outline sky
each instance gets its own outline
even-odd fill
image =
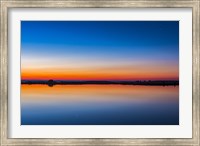
[[[59,80],[177,80],[179,77],[179,21],[21,21],[21,76],[22,80],[28,79],[31,80],[46,80],[50,79]]]

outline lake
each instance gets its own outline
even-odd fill
[[[52,87],[45,85],[27,85],[23,84],[21,87],[21,125],[179,125],[179,86],[153,86],[131,85],[56,85]]]

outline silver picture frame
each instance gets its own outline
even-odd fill
[[[1,40],[0,57],[0,88],[0,106],[1,110],[0,127],[0,146],[18,145],[22,145],[26,146],[33,145],[70,145],[81,145],[92,146],[96,145],[100,146],[107,145],[117,146],[132,145],[153,145],[151,146],[160,145],[195,145],[193,146],[200,145],[199,141],[200,137],[199,131],[200,129],[199,122],[200,124],[199,112],[200,96],[200,28],[200,0],[104,0],[65,0],[67,1],[61,0],[1,0],[1,15],[0,19],[1,31],[0,35]],[[18,139],[8,138],[8,96],[9,92],[8,85],[8,33],[8,13],[10,8],[86,8],[91,8],[192,8],[192,30],[192,42],[193,47],[192,66],[193,66],[192,71],[193,78],[192,80],[193,84],[192,89],[192,103],[193,111],[192,115],[193,127],[193,131],[192,138],[164,138],[166,139],[159,138],[147,139],[143,138],[135,139],[127,138],[116,139],[98,138],[92,139],[88,138],[84,139],[66,139],[62,138],[56,139],[44,139],[42,138],[38,139],[34,138]]]

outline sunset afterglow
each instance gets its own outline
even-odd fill
[[[179,71],[178,70],[178,40],[178,22],[169,22],[165,21],[155,22],[119,21],[86,21],[82,22],[78,21],[63,21],[58,22],[38,21],[22,21],[22,40],[21,44],[22,48],[21,69],[21,73],[22,80],[46,80],[50,79],[61,80],[178,80]]]

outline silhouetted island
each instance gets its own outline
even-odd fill
[[[55,85],[81,85],[88,84],[105,85],[113,84],[120,85],[138,85],[155,86],[177,86],[179,85],[179,81],[177,80],[159,80],[137,81],[105,81],[95,80],[97,81],[91,80],[87,80],[83,81],[77,80],[72,81],[64,80],[55,80],[49,79],[51,80],[23,80],[22,79],[21,84],[30,84],[28,85],[35,84],[46,84],[51,87]]]

